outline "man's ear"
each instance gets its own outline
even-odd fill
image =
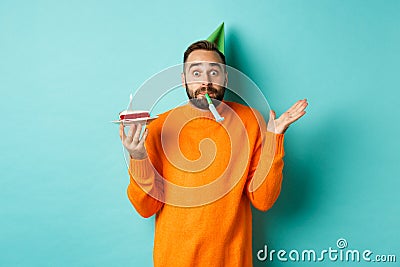
[[[183,72],[181,73],[182,87],[186,89],[185,76]]]
[[[225,76],[224,87],[227,87],[228,81],[228,72],[225,72]]]

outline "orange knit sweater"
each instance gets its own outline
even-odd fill
[[[261,129],[256,122],[262,116],[253,109],[237,103],[224,101],[216,109],[226,119],[221,123],[217,123],[210,112],[198,109],[189,104],[177,108],[162,114],[148,125],[149,133],[145,144],[149,157],[142,160],[130,160],[130,183],[127,190],[129,199],[139,214],[145,217],[156,216],[153,259],[155,267],[224,266],[252,267],[252,217],[250,203],[259,210],[266,211],[274,204],[280,192],[281,187],[284,151],[283,146],[283,134],[274,134],[266,131],[265,122],[261,119]]]

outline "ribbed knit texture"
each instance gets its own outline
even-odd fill
[[[266,131],[265,121],[261,122],[261,132],[256,120],[262,117],[257,111],[237,103],[225,102],[216,108],[225,119],[221,124],[216,122],[211,112],[198,109],[189,104],[162,114],[148,125],[149,133],[145,144],[149,157],[142,160],[130,160],[130,183],[127,190],[129,199],[139,214],[146,218],[156,214],[156,223],[153,258],[155,267],[224,266],[252,267],[252,217],[250,203],[259,210],[266,211],[275,203],[281,188],[284,150],[283,145],[284,134],[274,134]],[[195,191],[177,193],[162,178],[176,185],[189,188],[206,186],[216,181],[221,181],[218,186],[208,191]],[[204,168],[201,161],[195,162],[201,157],[208,161],[215,151],[211,163]],[[175,156],[178,152],[179,148],[186,160]],[[232,140],[240,140],[241,144],[232,144]],[[187,122],[179,129],[182,121]],[[192,163],[195,169],[188,169]],[[177,140],[171,140],[176,134]]]

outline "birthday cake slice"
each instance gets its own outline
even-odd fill
[[[120,120],[130,120],[142,118],[148,118],[150,117],[150,113],[147,111],[143,111],[125,110],[119,113]]]

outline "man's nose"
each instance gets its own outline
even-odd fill
[[[202,86],[206,87],[207,86],[211,86],[212,84],[213,83],[204,81],[203,83],[202,81]]]
[[[204,77],[204,81],[203,79],[202,84],[204,86],[212,85],[211,79],[210,78],[208,74]]]

